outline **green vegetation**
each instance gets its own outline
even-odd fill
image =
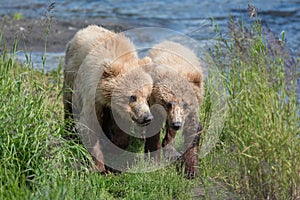
[[[208,177],[213,177],[223,182],[246,199],[295,199],[300,197],[300,122],[300,107],[297,101],[296,88],[297,80],[300,76],[299,67],[299,61],[292,57],[284,47],[284,36],[279,41],[268,29],[264,28],[259,21],[254,21],[252,25],[248,27],[241,22],[231,21],[229,27],[229,38],[225,39],[220,35],[217,43],[210,53],[224,78],[224,83],[228,96],[227,104],[229,108],[225,121],[225,126],[220,137],[220,141],[215,150],[203,160],[203,169]]]
[[[63,112],[61,92],[62,82],[62,67],[49,73],[44,73],[31,69],[27,66],[21,66],[15,60],[13,55],[9,56],[6,52],[2,52],[0,63],[0,110],[0,199],[163,199],[178,199],[191,198],[190,188],[197,183],[187,180],[176,171],[176,166],[149,173],[139,174],[125,173],[117,175],[112,174],[105,176],[90,171],[87,159],[89,155],[85,148],[77,142],[63,139],[66,133],[63,118]]]
[[[13,19],[16,20],[20,20],[24,18],[23,14],[19,12],[17,12],[13,14]]]
[[[224,38],[219,35],[219,40],[211,51],[212,59],[219,69],[228,95],[227,101],[228,109],[225,118],[225,125],[221,133],[219,142],[213,150],[199,162],[199,178],[192,180],[188,180],[178,173],[175,164],[154,172],[137,174],[127,173],[103,175],[90,171],[89,167],[90,157],[85,148],[76,141],[65,140],[63,136],[67,133],[63,119],[63,113],[61,92],[62,82],[62,65],[52,72],[46,73],[34,70],[28,66],[18,64],[13,56],[1,51],[0,67],[0,199],[192,199],[195,195],[200,198],[215,199],[235,198],[242,199],[295,199],[300,196],[300,139],[299,116],[300,112],[295,90],[297,77],[299,77],[298,60],[291,61],[292,57],[284,50],[282,42],[270,42],[270,36],[265,34],[260,23],[256,22],[248,28],[242,24],[231,21],[230,38]],[[211,114],[209,105],[210,97],[207,90],[202,116],[204,123],[204,133],[208,129],[207,120]],[[211,83],[207,80],[206,88]]]

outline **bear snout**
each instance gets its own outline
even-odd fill
[[[170,124],[171,128],[177,131],[178,130],[182,127],[182,122],[176,121],[178,122],[173,122]]]
[[[141,124],[142,125],[144,126],[149,124],[152,120],[154,118],[152,114],[150,113],[148,113],[144,115],[143,120]]]

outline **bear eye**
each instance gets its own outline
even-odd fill
[[[169,103],[166,103],[166,109],[169,110],[172,108],[173,104],[171,102],[167,102]]]
[[[188,104],[186,103],[184,103],[183,106],[184,109],[187,109],[188,108]]]
[[[134,95],[133,95],[129,97],[129,102],[136,102],[137,101],[137,97]]]

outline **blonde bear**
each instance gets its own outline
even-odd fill
[[[65,119],[70,119],[76,122],[76,129],[79,133],[83,143],[90,153],[95,163],[96,169],[102,172],[106,171],[105,162],[105,153],[103,153],[103,141],[107,140],[102,128],[108,124],[115,124],[115,121],[104,121],[109,118],[112,113],[120,117],[128,119],[141,126],[148,125],[153,118],[147,101],[152,91],[153,82],[149,72],[151,68],[151,59],[147,57],[143,59],[139,59],[132,43],[124,34],[118,34],[95,25],[92,25],[77,32],[73,39],[68,43],[66,52],[65,61],[63,92],[63,99],[65,114]],[[128,136],[123,130],[119,129],[114,137],[118,141],[128,140]]]
[[[162,142],[165,157],[174,160],[179,157],[182,157],[182,162],[185,166],[185,176],[191,178],[197,176],[198,172],[198,163],[199,137],[202,130],[201,123],[200,125],[198,111],[203,99],[204,90],[203,83],[203,70],[199,60],[195,53],[181,44],[169,41],[165,41],[156,45],[150,50],[149,55],[154,64],[152,75],[154,83],[153,90],[150,99],[150,106],[158,104],[164,107],[167,113],[165,125],[166,127],[166,134]],[[157,159],[159,156],[159,150],[161,147],[159,138],[160,132],[155,135],[146,139],[145,152],[157,152],[152,155]],[[183,129],[185,149],[184,153],[182,156],[174,149],[173,144],[176,133],[179,129]]]

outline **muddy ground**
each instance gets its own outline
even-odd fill
[[[128,25],[113,24],[104,20],[99,19],[81,20],[71,20],[65,21],[53,19],[27,19],[15,20],[10,17],[4,17],[6,16],[0,18],[0,28],[2,35],[2,39],[1,50],[5,45],[8,49],[12,49],[14,42],[17,37],[18,41],[18,49],[23,50],[27,52],[43,52],[45,49],[45,44],[47,44],[46,47],[47,52],[63,52],[67,43],[74,35],[78,30],[90,24],[96,24],[117,32],[133,28]]]

